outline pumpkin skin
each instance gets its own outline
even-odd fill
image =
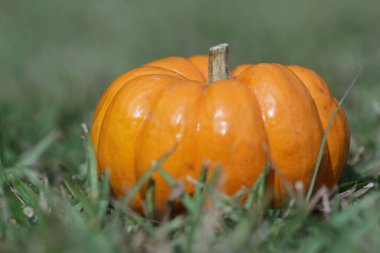
[[[276,207],[289,198],[284,186],[284,179],[293,187],[297,181],[302,181],[306,190],[310,185],[323,135],[332,114],[338,103],[323,78],[312,70],[299,66],[289,66],[273,63],[262,63],[254,65],[241,65],[232,71],[232,79],[217,81],[208,85],[208,56],[198,55],[189,58],[171,57],[152,62],[123,74],[112,83],[101,98],[95,113],[91,133],[98,164],[98,174],[102,174],[106,168],[110,170],[110,182],[113,194],[117,197],[122,197],[146,171],[154,161],[175,147],[174,151],[163,164],[163,168],[176,179],[184,182],[186,192],[191,194],[195,187],[189,182],[188,177],[198,179],[203,161],[207,160],[211,162],[211,169],[217,164],[222,165],[222,179],[219,186],[222,191],[231,195],[244,187],[251,187],[269,162],[273,168],[267,177],[268,184],[273,196],[273,202]],[[349,151],[350,131],[344,110],[340,108],[330,128],[318,174],[315,189],[324,184],[331,187],[337,182],[347,161]],[[153,172],[153,178],[156,182],[155,205],[158,216],[165,210],[170,187],[158,172]],[[141,211],[146,189],[145,185],[134,199],[132,206],[135,210]]]

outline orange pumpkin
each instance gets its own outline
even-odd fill
[[[114,196],[122,197],[157,159],[170,150],[176,147],[171,156],[164,162],[163,167],[171,176],[185,183],[185,190],[191,194],[194,190],[194,185],[189,182],[188,177],[199,178],[202,161],[209,160],[213,164],[222,164],[222,177],[221,190],[228,194],[236,193],[242,186],[251,187],[269,162],[275,168],[267,177],[276,204],[288,198],[284,186],[284,178],[292,187],[298,181],[302,181],[306,190],[310,184],[325,129],[330,118],[338,103],[323,78],[310,69],[299,66],[287,66],[275,63],[261,63],[254,65],[241,65],[230,73],[228,67],[227,54],[222,55],[222,66],[215,53],[210,62],[207,56],[198,55],[188,58],[170,57],[151,62],[145,65],[122,74],[112,83],[102,97],[96,110],[91,132],[98,163],[98,171],[101,175],[107,167],[110,171],[110,182]],[[330,129],[321,164],[318,173],[316,187],[325,184],[331,188],[339,178],[347,160],[349,149],[350,130],[343,109],[339,109]],[[170,188],[159,172],[154,172],[153,177],[156,183],[155,203],[158,214],[165,209]],[[141,210],[141,204],[145,196],[146,187],[143,187],[134,200],[133,207],[137,210]],[[221,45],[215,49],[227,49],[225,45]]]

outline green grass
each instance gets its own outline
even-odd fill
[[[380,246],[380,194],[379,187],[380,161],[380,55],[378,19],[380,4],[375,0],[363,2],[351,0],[326,1],[242,1],[237,4],[230,1],[187,1],[167,0],[161,2],[148,0],[134,1],[111,0],[106,2],[85,0],[75,1],[18,1],[4,0],[0,11],[0,252],[377,252]],[[82,126],[82,122],[90,126],[93,112],[100,96],[110,82],[121,73],[149,61],[169,55],[187,55],[205,53],[209,47],[222,42],[231,43],[232,64],[262,61],[306,65],[324,76],[337,98],[342,98],[361,65],[362,69],[352,89],[342,105],[347,113],[352,132],[350,159],[336,191],[328,195],[322,192],[320,196],[326,200],[317,202],[310,196],[312,207],[308,206],[305,197],[295,194],[287,207],[281,210],[270,208],[264,199],[265,175],[250,189],[245,189],[233,196],[226,196],[214,190],[212,180],[218,177],[217,173],[205,183],[205,173],[199,176],[199,183],[195,196],[183,195],[180,185],[157,162],[122,201],[110,200],[107,173],[98,180],[90,141]],[[189,212],[172,219],[156,220],[153,214],[154,182],[148,174],[157,169],[173,188],[172,201],[180,197]],[[133,212],[127,205],[133,194],[145,182],[149,182],[147,210],[147,219]],[[213,198],[214,208],[206,209],[204,204]],[[249,197],[243,204],[238,200],[245,191]],[[220,5],[217,12],[210,11],[216,2]]]
[[[249,194],[245,202],[241,203],[242,192],[230,197],[216,191],[213,185],[218,176],[218,169],[206,185],[206,167],[202,171],[194,196],[190,196],[178,190],[176,181],[160,166],[171,153],[170,152],[157,161],[136,184],[122,201],[110,201],[107,173],[98,181],[95,161],[86,128],[84,128],[84,146],[87,156],[84,173],[70,174],[63,177],[61,183],[51,184],[47,176],[32,169],[34,163],[57,137],[57,133],[51,133],[21,158],[19,162],[9,167],[2,166],[0,177],[1,188],[0,251],[5,252],[114,252],[248,252],[254,251],[265,252],[291,251],[306,252],[336,251],[341,252],[375,251],[380,245],[378,234],[380,230],[380,215],[376,208],[380,205],[380,192],[376,189],[366,193],[354,186],[350,192],[328,194],[326,202],[311,200],[310,204],[301,196],[292,197],[288,207],[281,210],[269,208],[264,197],[265,175],[269,171],[270,165],[251,189],[246,190]],[[181,198],[188,212],[171,219],[158,220],[153,218],[144,218],[128,208],[128,203],[142,184],[148,182],[154,169],[160,172],[173,188],[174,198]],[[207,208],[205,204],[211,198],[214,204]],[[146,199],[153,201],[155,197]]]

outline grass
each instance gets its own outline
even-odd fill
[[[0,9],[0,136],[0,252],[377,252],[380,245],[380,197],[379,184],[380,162],[380,89],[379,80],[380,52],[378,26],[379,2],[374,0],[367,1],[365,5],[359,1],[350,0],[303,2],[293,0],[277,1],[242,1],[237,4],[222,0],[217,12],[211,12],[214,2],[201,0],[181,2],[166,0],[161,3],[146,0],[136,1],[111,0],[106,3],[86,0],[76,1],[5,1]],[[269,207],[264,198],[265,175],[250,189],[245,189],[233,196],[226,196],[214,190],[211,179],[205,184],[205,167],[198,179],[196,195],[190,196],[183,193],[181,184],[170,177],[160,165],[165,156],[153,166],[132,191],[121,202],[109,199],[108,175],[97,178],[90,140],[82,123],[89,125],[98,99],[111,80],[126,70],[168,55],[189,55],[207,51],[208,47],[222,42],[230,42],[232,64],[262,61],[304,65],[314,69],[325,77],[337,98],[346,97],[343,107],[347,113],[352,132],[350,159],[336,191],[331,193],[321,190],[317,197],[294,195],[287,208],[279,210]],[[157,222],[153,215],[154,183],[149,174],[155,170],[162,174],[172,187],[171,201],[181,198],[189,212],[169,220],[170,209],[163,221]],[[148,192],[147,219],[133,212],[127,205],[133,195],[144,182],[149,182]],[[348,97],[344,95],[352,78],[361,64],[362,70]],[[249,196],[242,205],[239,200],[244,192]],[[213,200],[213,206],[209,207],[209,199]]]
[[[280,210],[270,208],[264,196],[265,174],[269,172],[270,165],[249,192],[249,196],[242,205],[241,201],[242,193],[231,196],[226,196],[216,191],[213,185],[214,180],[205,181],[207,166],[202,170],[194,196],[190,196],[175,187],[177,182],[160,166],[171,153],[165,155],[152,166],[123,200],[110,202],[107,172],[99,181],[96,174],[96,165],[86,128],[84,128],[84,146],[87,156],[85,173],[81,174],[66,175],[59,184],[51,184],[46,175],[41,174],[31,168],[32,164],[49,148],[49,144],[57,138],[57,134],[50,134],[25,155],[19,162],[10,167],[1,167],[0,183],[1,189],[0,250],[6,252],[84,252],[88,251],[101,252],[275,252],[322,252],[328,250],[340,252],[375,251],[380,245],[378,234],[380,227],[380,215],[376,209],[380,204],[380,193],[377,189],[367,193],[355,187],[348,192],[321,196],[328,197],[327,202],[311,200],[311,205],[306,205],[303,196],[296,196],[290,202],[288,208]],[[189,211],[172,219],[164,219],[159,223],[151,218],[145,218],[129,209],[128,204],[132,196],[144,183],[149,181],[153,170],[159,171],[173,188],[173,200],[180,197]],[[206,204],[209,199],[213,199],[213,205],[206,208]]]

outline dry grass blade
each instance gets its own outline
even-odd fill
[[[369,183],[359,190],[354,193],[353,196],[356,198],[358,198],[362,196],[372,189],[374,188],[375,184],[371,182]]]
[[[324,184],[314,195],[311,199],[309,203],[309,210],[319,210],[325,217],[329,216],[331,212],[331,208],[330,199],[332,195],[333,191],[330,191]],[[320,204],[319,208],[318,206],[319,202]]]
[[[352,188],[346,191],[339,194],[342,199],[357,198],[358,198],[362,196],[368,192],[375,187],[375,184],[372,182],[370,182],[364,186],[360,189],[356,191],[356,185]]]
[[[355,153],[350,163],[351,166],[353,166],[357,165],[362,158],[365,152],[365,149],[362,145]]]
[[[185,187],[183,181],[180,181],[176,183],[176,184],[172,186],[171,191],[168,198],[167,205],[165,212],[162,219],[162,223],[166,223],[169,220],[174,217],[175,209],[175,204],[181,197],[184,193]]]

